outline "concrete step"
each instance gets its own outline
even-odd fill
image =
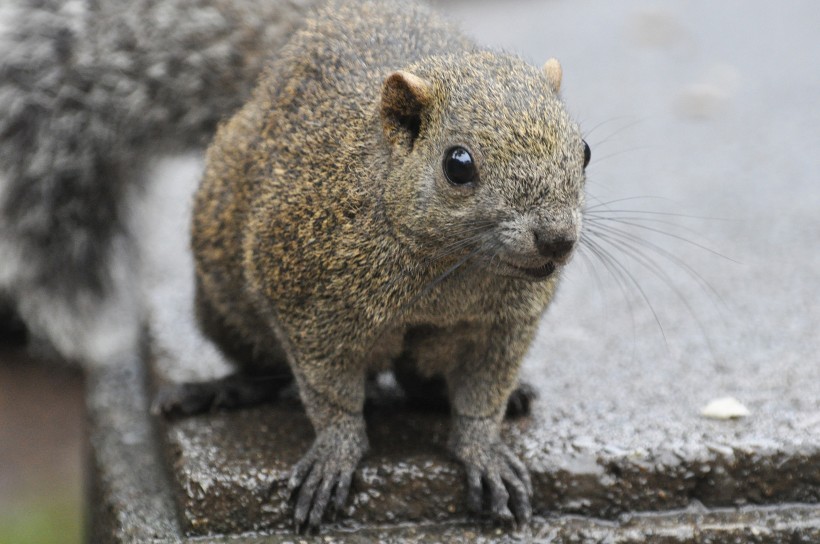
[[[637,459],[622,458],[621,464],[629,470],[559,469],[538,465],[522,445],[536,417],[507,424],[507,435],[534,471],[536,516],[531,526],[513,530],[468,518],[463,511],[463,483],[460,469],[440,453],[447,420],[440,415],[414,412],[396,405],[393,397],[367,414],[373,450],[357,473],[354,492],[344,520],[326,526],[318,537],[296,537],[290,532],[289,511],[282,488],[289,466],[312,439],[308,424],[298,404],[292,401],[238,411],[211,414],[166,423],[149,415],[148,369],[142,360],[134,358],[98,371],[89,380],[90,450],[92,454],[91,542],[460,542],[670,542],[817,542],[820,537],[820,507],[816,504],[779,503],[817,490],[817,482],[792,471],[811,462],[797,457],[786,463],[757,454],[753,463],[772,466],[767,473],[743,469],[719,455],[700,460],[694,485],[682,485],[681,468],[654,469]],[[729,495],[721,482],[707,475],[736,473],[739,469],[755,475],[744,485],[731,485]],[[750,504],[747,491],[767,483],[779,492],[767,504]],[[739,507],[717,507],[727,499]]]

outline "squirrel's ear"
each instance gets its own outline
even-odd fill
[[[423,79],[411,73],[403,71],[398,71],[389,75],[384,82],[382,89],[381,104],[381,116],[385,134],[390,142],[394,144],[402,144],[411,148],[419,135],[423,112],[432,99],[430,84]]]
[[[556,94],[559,93],[561,84],[562,74],[562,69],[559,61],[555,58],[551,58],[547,60],[542,69],[546,76],[551,87]]]

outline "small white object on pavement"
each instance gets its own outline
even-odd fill
[[[741,403],[733,397],[723,397],[709,402],[701,411],[701,415],[707,418],[724,420],[745,417],[750,415],[750,411]]]

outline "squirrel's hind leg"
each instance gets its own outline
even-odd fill
[[[173,383],[161,386],[152,404],[152,412],[170,417],[188,416],[221,409],[237,409],[253,406],[276,399],[281,391],[293,382],[293,375],[278,345],[271,341],[264,345],[259,345],[230,324],[227,319],[210,301],[201,288],[201,283],[197,280],[195,296],[196,317],[202,330],[236,366],[239,370],[222,378],[209,381]],[[247,319],[250,312],[244,312]]]
[[[169,417],[184,417],[221,409],[236,409],[248,407],[275,400],[280,392],[292,382],[293,378],[288,369],[283,369],[283,373],[264,376],[251,375],[241,372],[237,372],[216,380],[200,382],[185,382],[166,385],[160,388],[152,404],[152,413]]]

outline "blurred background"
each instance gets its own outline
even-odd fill
[[[555,55],[564,66],[563,96],[593,150],[589,176],[590,204],[614,207],[664,215],[654,218],[671,224],[641,222],[671,233],[673,237],[642,229],[637,232],[680,256],[681,263],[654,254],[654,261],[666,271],[666,280],[620,253],[620,258],[646,291],[649,306],[624,275],[619,279],[604,266],[577,259],[547,325],[563,324],[561,344],[593,360],[634,350],[637,342],[607,328],[610,321],[632,320],[632,334],[652,331],[637,345],[667,361],[709,360],[692,371],[714,372],[723,389],[739,390],[759,410],[818,409],[813,383],[819,383],[816,330],[820,330],[820,182],[820,65],[820,5],[810,0],[775,3],[760,0],[692,1],[521,0],[517,1],[440,1],[439,10],[483,43],[516,52],[538,65]],[[14,333],[0,339],[0,544],[81,542],[83,518],[83,379],[78,372],[22,354],[23,335]],[[753,382],[736,384],[738,363]],[[609,338],[592,347],[588,338]],[[589,303],[595,310],[578,310]]]
[[[83,513],[83,462],[84,419],[83,380],[79,371],[52,361],[29,357],[22,350],[23,335],[0,336],[0,544],[77,543],[82,541]]]

